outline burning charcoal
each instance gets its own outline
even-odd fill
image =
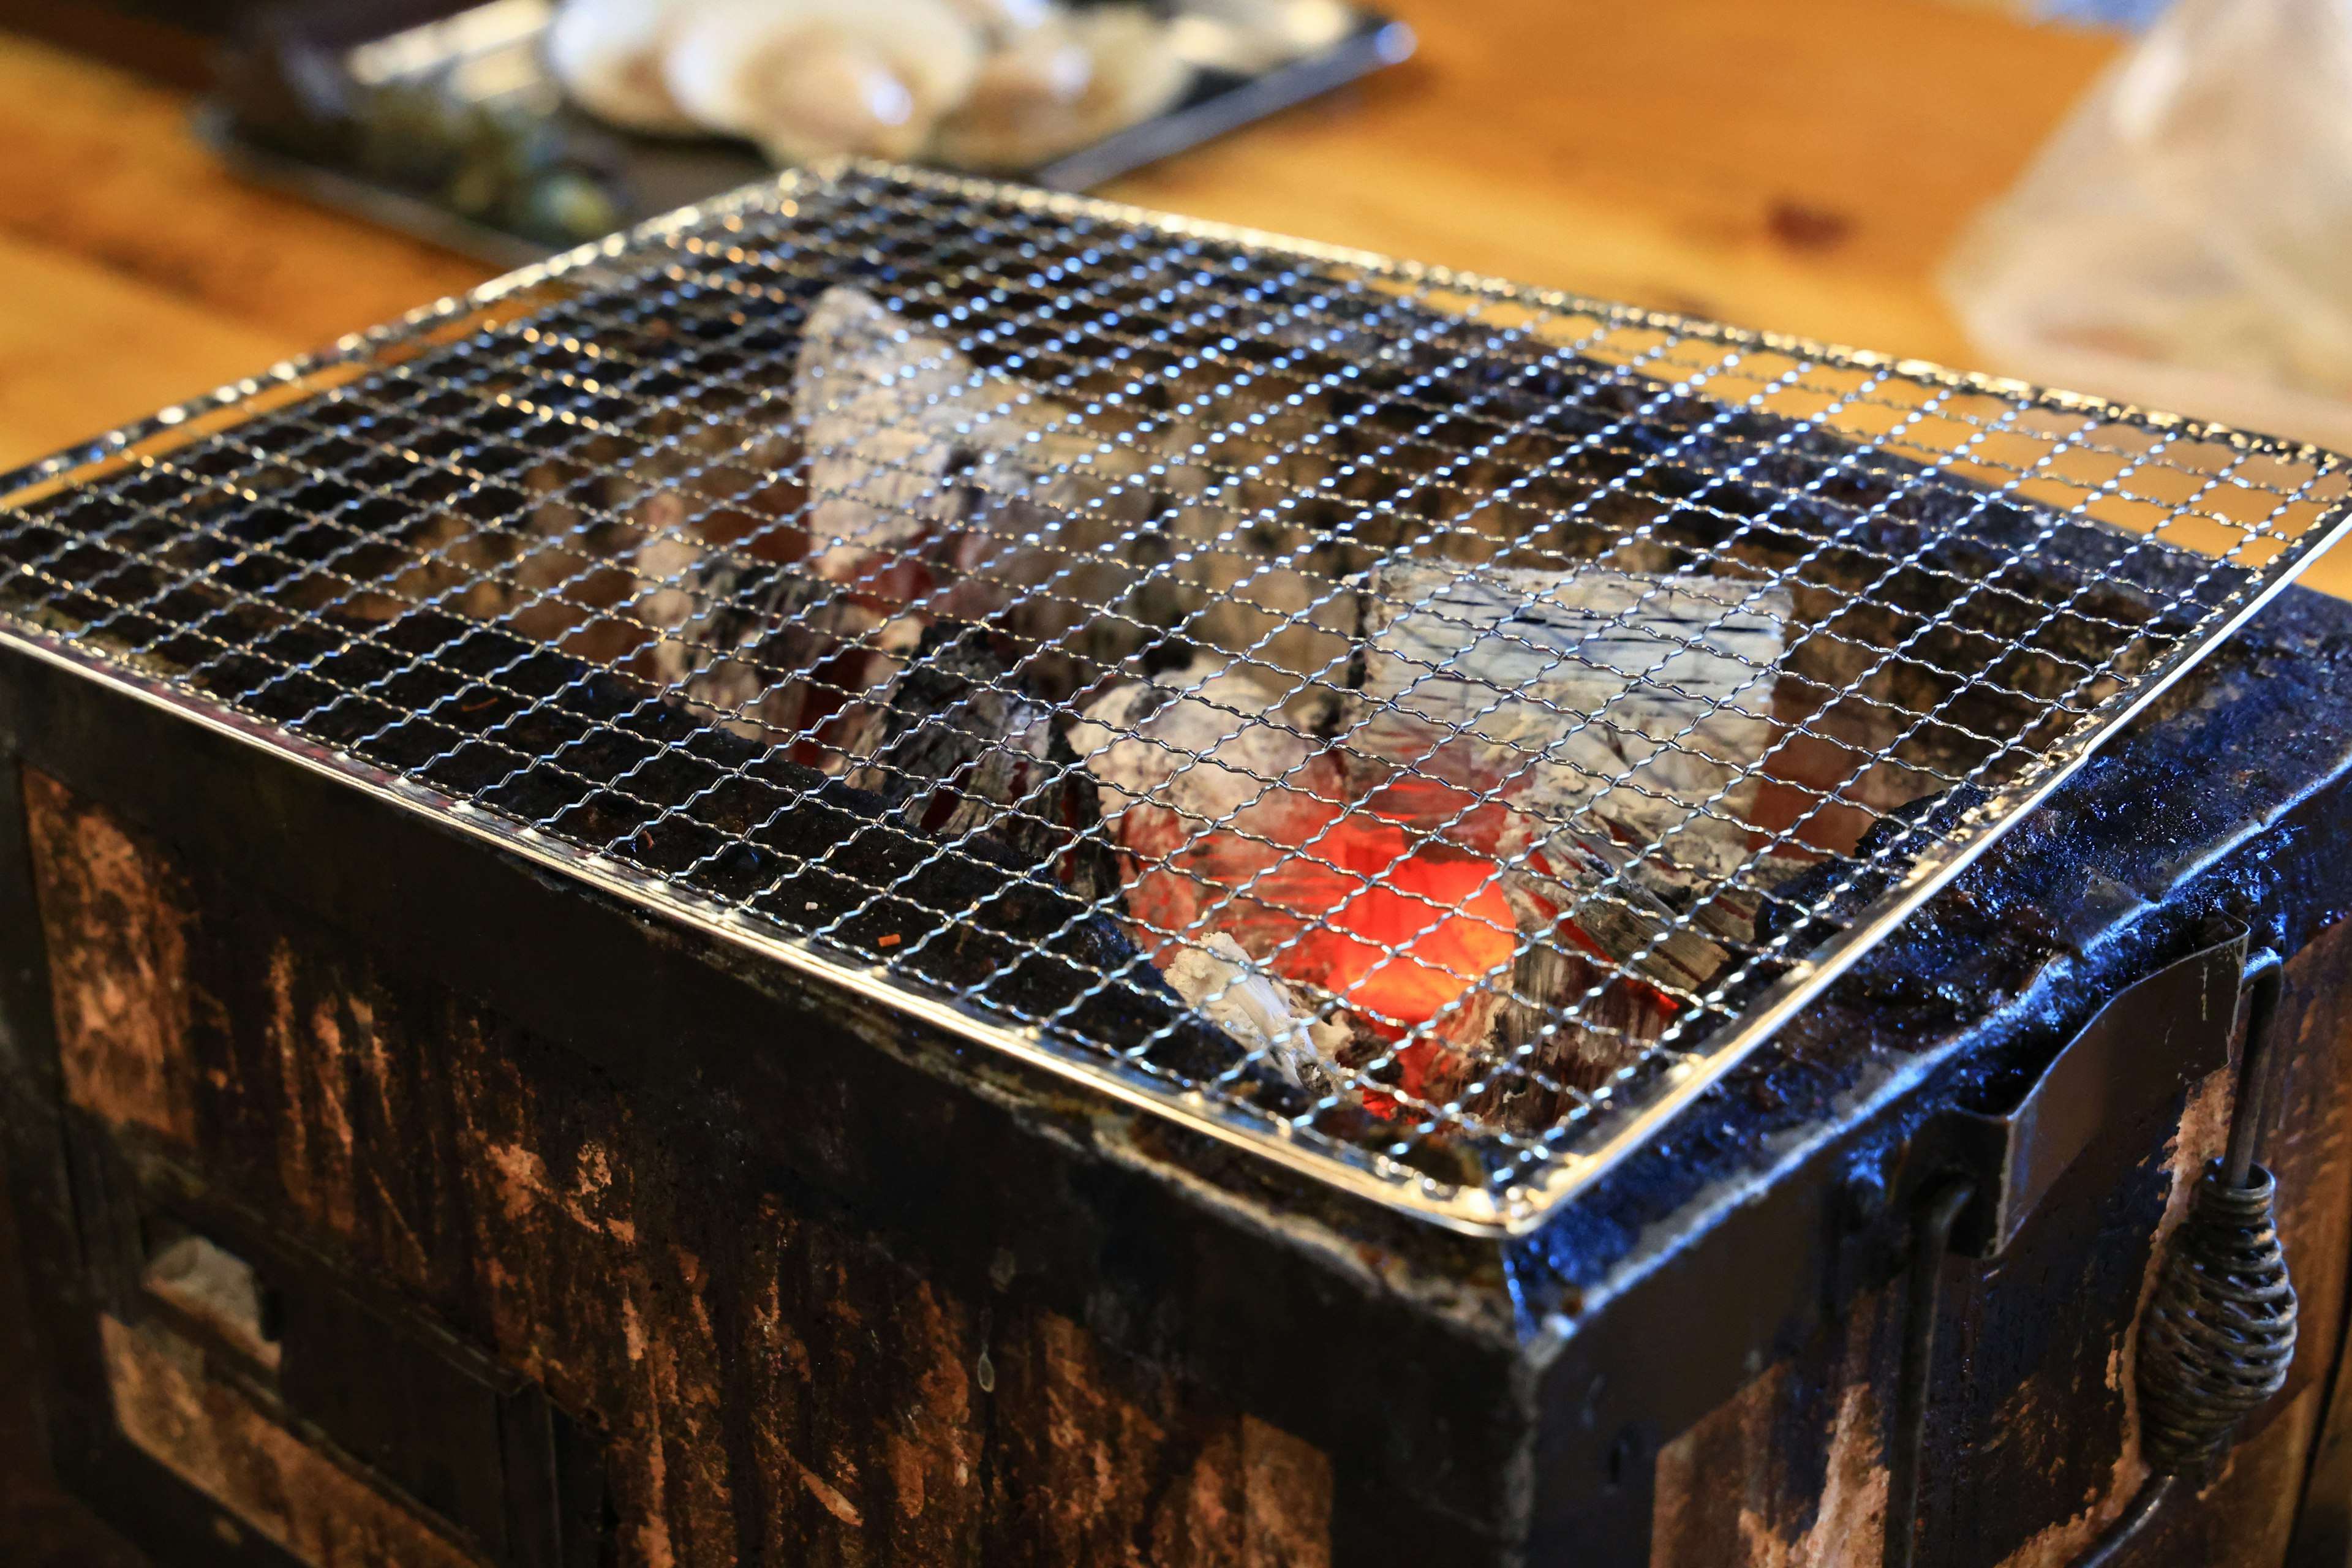
[[[1277,544],[1247,532],[1220,475],[1195,458],[1212,428],[1181,419],[1136,419],[1134,409],[1077,411],[1038,387],[990,370],[857,289],[835,286],[819,298],[805,326],[793,393],[809,454],[810,554],[816,574],[838,582],[875,575],[879,563],[923,562],[923,583],[909,575],[898,603],[916,604],[934,581],[944,596],[934,612],[975,620],[995,617],[1028,644],[1053,645],[1099,668],[1135,654],[1140,627],[1179,631],[1236,653],[1271,640],[1286,668],[1308,668],[1345,654],[1338,609],[1317,606],[1329,584],[1265,561]],[[1048,594],[1021,593],[1051,582]]]
[[[1262,958],[1297,935],[1297,921],[1287,911],[1237,894],[1328,824],[1339,798],[1338,765],[1319,743],[1286,722],[1281,711],[1282,696],[1250,672],[1199,654],[1188,665],[1115,686],[1087,707],[1068,740],[1097,783],[1103,816],[1129,860],[1129,906],[1131,916],[1160,934],[1194,933],[1213,925],[1237,936],[1244,949]]]
[[[636,553],[637,573],[653,585],[638,600],[643,619],[667,634],[653,653],[656,672],[748,731],[796,732],[892,679],[934,613],[996,608],[1002,594],[982,590],[974,605],[961,605],[951,579],[971,552],[958,541],[1024,484],[1043,448],[1024,466],[1011,456],[1055,420],[1031,409],[1019,384],[982,374],[947,342],[922,334],[862,290],[836,286],[818,297],[806,323],[793,376],[794,412],[808,457],[804,555],[786,563],[710,548],[684,528],[685,507],[658,496],[646,520],[656,533]],[[846,757],[838,733],[826,736],[836,766]]]
[[[1118,605],[1133,592],[1142,573],[1126,535],[1154,506],[1150,489],[1123,483],[1168,456],[1165,440],[1119,440],[1079,424],[1073,410],[1028,384],[979,366],[968,355],[856,289],[835,286],[818,298],[808,321],[795,370],[794,401],[808,455],[808,562],[803,569],[858,588],[887,609],[996,623],[1031,647],[1058,644],[1081,658],[1102,654],[1093,607]],[[1108,632],[1115,645],[1134,635],[1133,624],[1115,616]],[[1113,661],[1133,648],[1109,649]]]
[[[793,370],[794,426],[805,451],[806,510],[782,562],[713,548],[697,536],[679,499],[658,495],[638,510],[653,536],[638,552],[640,617],[665,636],[651,657],[657,672],[746,730],[810,731],[812,747],[841,750],[848,732],[811,727],[883,685],[932,618],[989,623],[1029,650],[1032,689],[1044,700],[1064,700],[1139,651],[1156,628],[1238,652],[1261,647],[1281,668],[1307,669],[1344,663],[1354,622],[1353,593],[1332,594],[1329,580],[1264,558],[1296,546],[1278,528],[1244,526],[1223,479],[1193,458],[1208,431],[1192,422],[1091,409],[1087,421],[1037,387],[981,366],[957,347],[855,287],[835,286],[813,302]],[[809,689],[828,659],[824,692]]]
[[[1560,833],[1509,872],[1504,883],[1520,914],[1521,928],[1541,937],[1580,942],[1597,955],[1675,994],[1702,992],[1729,962],[1727,949],[1690,927],[1684,915],[1639,879],[1619,873],[1633,858],[1613,846],[1596,846],[1590,838]],[[1571,845],[1591,857],[1560,878],[1550,875],[1564,846]]]
[[[933,618],[994,621],[1032,648],[1064,644],[1060,656],[1125,658],[1135,626],[1117,616],[1107,650],[1087,640],[1088,606],[1116,605],[1133,591],[1145,563],[1104,549],[1152,504],[1145,492],[1119,493],[1118,476],[1144,468],[1160,455],[1079,429],[1068,409],[1020,381],[981,368],[965,353],[855,287],[835,286],[816,298],[805,323],[793,381],[794,425],[805,453],[808,504],[783,561],[713,548],[695,535],[681,500],[665,492],[638,509],[652,536],[637,552],[640,617],[665,636],[652,655],[656,671],[711,709],[741,716],[745,729],[799,730],[887,683]],[[828,659],[823,692],[809,689]]]
[[[904,553],[922,542],[975,524],[1007,498],[1026,490],[1032,475],[1051,459],[1022,451],[1059,423],[1058,415],[1011,379],[979,371],[966,355],[941,339],[927,335],[860,289],[837,285],[821,295],[808,317],[795,369],[793,397],[809,456],[811,553],[817,574],[845,582],[870,569],[873,552]]]
[[[1511,983],[1512,994],[1496,1011],[1496,1039],[1497,1053],[1525,1064],[1497,1092],[1494,1116],[1524,1118],[1533,1126],[1551,1125],[1565,1108],[1546,1083],[1586,1090],[1600,1087],[1619,1068],[1661,1037],[1679,1011],[1674,1003],[1647,985],[1612,975],[1606,968],[1554,946],[1532,943],[1523,953]],[[1530,1101],[1523,1107],[1508,1106],[1511,1100]]]
[[[1574,897],[1558,883],[1515,869],[1501,880],[1523,938],[1492,1016],[1492,1036],[1480,1051],[1441,1050],[1407,1063],[1407,1088],[1440,1103],[1464,1098],[1482,1074],[1494,1079],[1475,1099],[1477,1112],[1506,1125],[1550,1126],[1563,1110],[1561,1089],[1591,1089],[1664,1033],[1682,1006],[1675,995],[1699,989],[1726,965],[1725,950],[1675,925],[1671,911],[1643,905],[1642,892],[1621,882]],[[1509,1064],[1497,1075],[1490,1064]]]
[[[1154,432],[1097,440],[1055,401],[988,369],[858,289],[836,286],[812,307],[793,384],[811,495],[799,561],[753,562],[664,534],[639,559],[666,586],[646,599],[648,616],[679,632],[656,657],[693,700],[795,736],[807,762],[846,773],[914,828],[994,839],[1088,900],[1118,891],[1153,962],[1218,1026],[1305,1085],[1309,1064],[1278,1020],[1349,1033],[1406,1094],[1454,1097],[1499,1045],[1575,1083],[1606,1072],[1627,1041],[1653,1037],[1728,963],[1722,938],[1747,929],[1713,891],[1748,858],[1747,773],[1771,741],[1769,698],[1790,609],[1785,591],[1715,578],[1383,563],[1340,595],[1285,578],[1244,605],[1220,578],[1234,525],[1210,476],[1164,463],[1155,489],[1118,489],[1119,460],[1150,458]],[[1223,648],[1095,692],[1066,734],[1046,720],[1075,670],[1134,653],[1132,618],[1094,647],[1087,604],[1118,605]],[[1283,668],[1346,664],[1345,619],[1360,637],[1360,689],[1345,697],[1230,658],[1308,610],[1276,658]]]
[[[1655,847],[1654,857],[1716,879],[1730,875],[1750,853],[1742,815],[1756,785],[1743,775],[1770,743],[1769,697],[1790,606],[1786,590],[1726,578],[1646,575],[1597,569],[1566,574],[1509,567],[1470,571],[1433,562],[1385,562],[1368,575],[1364,697],[1370,712],[1351,744],[1451,791],[1463,805],[1499,795],[1540,839],[1547,826],[1582,818],[1633,844]]]
[[[1163,971],[1166,981],[1189,1004],[1247,1048],[1265,1051],[1290,1083],[1321,1095],[1337,1088],[1329,1065],[1350,1037],[1347,1026],[1316,1016],[1314,1004],[1294,987],[1255,965],[1231,936],[1214,931],[1198,946],[1183,946]]]
[[[1591,1088],[1664,1032],[1687,997],[1705,992],[1731,962],[1724,939],[1749,930],[1718,895],[1751,856],[1745,814],[1756,786],[1746,777],[1773,740],[1769,705],[1790,607],[1786,592],[1737,581],[1588,569],[1577,574],[1391,560],[1367,574],[1361,722],[1345,738],[1376,810],[1494,857],[1517,934],[1507,998],[1493,1012],[1494,1039],[1459,1042],[1515,1059],[1535,1081]],[[1423,1066],[1428,1093],[1444,1100],[1478,1076],[1481,1051],[1438,1054]],[[1535,1091],[1517,1077],[1488,1093],[1523,1097]]]
[[[1401,1088],[1416,1094],[1440,1049],[1482,1048],[1491,1029],[1497,977],[1507,974],[1519,939],[1496,863],[1353,805],[1339,756],[1284,712],[1284,695],[1247,670],[1203,655],[1186,667],[1115,687],[1090,705],[1070,738],[1098,783],[1105,816],[1124,854],[1129,915],[1160,944],[1154,962],[1174,963],[1183,942],[1220,933],[1289,984],[1330,997],[1398,1063]]]
[[[1059,852],[1056,874],[1073,895],[1092,904],[1106,904],[1120,897],[1125,882],[1116,849],[1103,826],[1099,788],[1062,731],[1056,728],[1050,735],[1045,761],[1055,770],[1055,786],[1060,793],[1060,818],[1071,835]]]
[[[806,681],[793,678],[848,651],[858,665],[868,651],[888,658],[887,647],[861,648],[866,641],[905,642],[903,635],[879,638],[884,618],[826,582],[799,574],[785,566],[730,552],[709,552],[681,540],[657,539],[639,550],[636,564],[641,576],[692,582],[691,589],[659,588],[641,600],[640,614],[651,625],[673,629],[653,652],[654,671],[692,702],[747,738],[770,740],[798,733],[814,706],[820,715],[834,705],[812,702]],[[853,689],[864,689],[895,668],[886,664],[877,670],[852,672]]]

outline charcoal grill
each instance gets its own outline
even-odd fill
[[[2302,1466],[2331,1406],[2348,1172],[2319,1150],[2344,1116],[2327,954],[2352,857],[2340,852],[2347,615],[2287,586],[2352,521],[2338,457],[2085,398],[1038,193],[851,164],[790,175],[530,269],[0,479],[0,675],[22,782],[5,858],[32,900],[4,1005],[34,1050],[11,1081],[29,1246],[57,1271],[61,1462],[98,1494],[131,1453],[170,1473],[118,1510],[164,1540],[206,1515],[317,1561],[335,1531],[217,1458],[299,1435],[334,1519],[397,1513],[488,1560],[554,1563],[599,1537],[648,1560],[722,1562],[832,1538],[950,1561],[982,1539],[1042,1561],[1717,1561],[1887,1537],[1887,1472],[1932,1561],[1998,1563],[2029,1536],[2085,1542],[2134,1495],[2137,1408],[2105,1373],[2234,1085],[2236,994],[2252,950],[2289,956],[2278,1175],[2305,1326],[2285,1392],[2237,1428],[2243,1468]],[[629,1381],[648,1334],[725,1336],[747,1323],[769,1337],[657,1396]],[[1041,1511],[1074,1431],[1116,1479],[1085,1519]],[[1978,1455],[1999,1399],[2040,1391],[2052,1447]],[[860,1304],[871,1322],[776,1387],[774,1344]],[[452,1431],[473,1433],[488,1492],[435,1468]],[[737,1478],[721,1505],[667,1458],[677,1444]],[[2189,1518],[2250,1530],[2255,1479]],[[949,1435],[919,1454],[884,1443],[910,1407]],[[922,1535],[983,1474],[987,1506]]]
[[[1453,1225],[1526,1232],[1706,1091],[2286,583],[2348,520],[2335,458],[1978,378],[1034,195],[856,170],[795,177],[531,270],[18,475],[7,635],[856,991],[1312,1173]],[[1174,665],[1150,690],[1192,719],[1188,736],[1143,738],[1157,848],[1127,850],[1092,797],[1118,733],[1086,714],[1109,683]],[[1293,1034],[1205,1027],[1160,973],[1244,923],[1257,948],[1196,1002],[1307,975]],[[830,316],[837,392],[798,336],[827,289],[851,289],[871,318]],[[1443,867],[1444,897],[1394,888],[1464,839],[1490,847]],[[1328,899],[1349,951],[1325,957],[1305,900]],[[1303,1036],[1324,1005],[1354,1039],[1319,1055]],[[1102,861],[1155,885],[1154,920]],[[1460,676],[1468,656],[1530,686]],[[1024,736],[982,731],[1024,703]],[[1246,848],[1196,864],[1220,835]]]

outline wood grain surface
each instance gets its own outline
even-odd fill
[[[1122,181],[1114,194],[1153,205],[1647,305],[1948,362],[1966,362],[1966,344],[1933,291],[1932,273],[1966,216],[2003,189],[2110,56],[2112,41],[2095,34],[2035,27],[1931,0],[1651,0],[1632,6],[1538,0],[1411,0],[1390,6],[1413,24],[1423,46],[1406,67],[1335,99]]]
[[[1420,34],[1421,50],[1405,67],[1116,183],[1105,195],[1160,208],[1653,306],[1967,366],[1971,352],[1935,287],[1938,263],[1970,213],[2006,187],[2114,53],[2105,35],[2042,27],[1942,0],[1384,0]],[[221,169],[187,130],[187,92],[0,31],[0,468],[9,467],[487,277],[480,264],[243,182]],[[2352,594],[2350,557],[2319,565],[2313,581]]]

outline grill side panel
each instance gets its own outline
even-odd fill
[[[2231,1072],[2222,1069],[2138,1123],[2116,1125],[1993,1269],[1954,1258],[1945,1304],[1952,1326],[1930,1431],[1922,1562],[1937,1564],[2074,1562],[2129,1500],[2140,1479],[2129,1378],[2115,1382],[2162,1239],[2178,1222],[2187,1188],[2225,1142]],[[1893,1402],[1906,1307],[1900,1284],[1854,1294],[1836,1318],[1657,1451],[1649,1562],[1660,1568],[1757,1564],[1774,1561],[1865,1564],[1880,1562],[1885,1498],[1885,1420]],[[2311,1282],[2320,1337],[2300,1350],[2294,1384],[2242,1435],[2215,1484],[2135,1548],[2148,1564],[2287,1562],[2321,1418],[2341,1358],[2347,1258],[2342,1214],[2352,1204],[2351,1100],[2342,1088],[2352,1067],[2352,1022],[2340,976],[2352,952],[2352,928],[2337,922],[2305,948],[2291,966],[2296,1095],[2276,1144],[2282,1189],[2297,1194],[2280,1234]],[[2330,1496],[2316,1524],[2332,1524],[2341,1502]]]
[[[1221,1563],[1362,1561],[1373,1540],[1421,1538],[1454,1555],[1507,1530],[1510,1336],[1493,1258],[1360,1210],[1349,1234],[1412,1259],[1421,1301],[1373,1288],[1330,1249],[1274,1241],[1269,1193],[1202,1205],[1183,1167],[1204,1155],[1128,1118],[1100,1119],[1015,1076],[969,1077],[878,1020],[764,993],[710,951],[419,823],[382,834],[381,809],[281,763],[253,771],[235,742],[184,748],[167,782],[137,760],[168,719],[100,699],[48,710],[37,675],[11,693],[17,716],[54,711],[26,774],[73,1121],[131,1222],[102,1226],[101,1308],[121,1321],[156,1321],[135,1262],[159,1215],[270,1259],[283,1253],[532,1379],[596,1443],[625,1552],[720,1563],[760,1548],[846,1560],[882,1550],[925,1561],[1118,1562],[1139,1542],[1153,1562]],[[154,1481],[102,1436],[77,1482],[135,1521]],[[95,1347],[67,1354],[64,1407],[101,1435],[113,1427]],[[1419,1363],[1410,1380],[1364,1374],[1403,1353]]]

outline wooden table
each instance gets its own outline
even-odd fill
[[[2105,36],[2023,26],[1987,10],[1927,0],[1384,0],[1421,33],[1422,51],[1403,68],[1120,182],[1107,194],[1148,205],[1837,342],[1967,364],[1970,351],[1935,290],[1934,271],[1969,214],[2005,187],[2112,54]],[[478,264],[242,183],[218,168],[186,131],[184,92],[0,32],[0,468],[21,461],[485,277]],[[2348,553],[2324,581],[2352,593]]]

